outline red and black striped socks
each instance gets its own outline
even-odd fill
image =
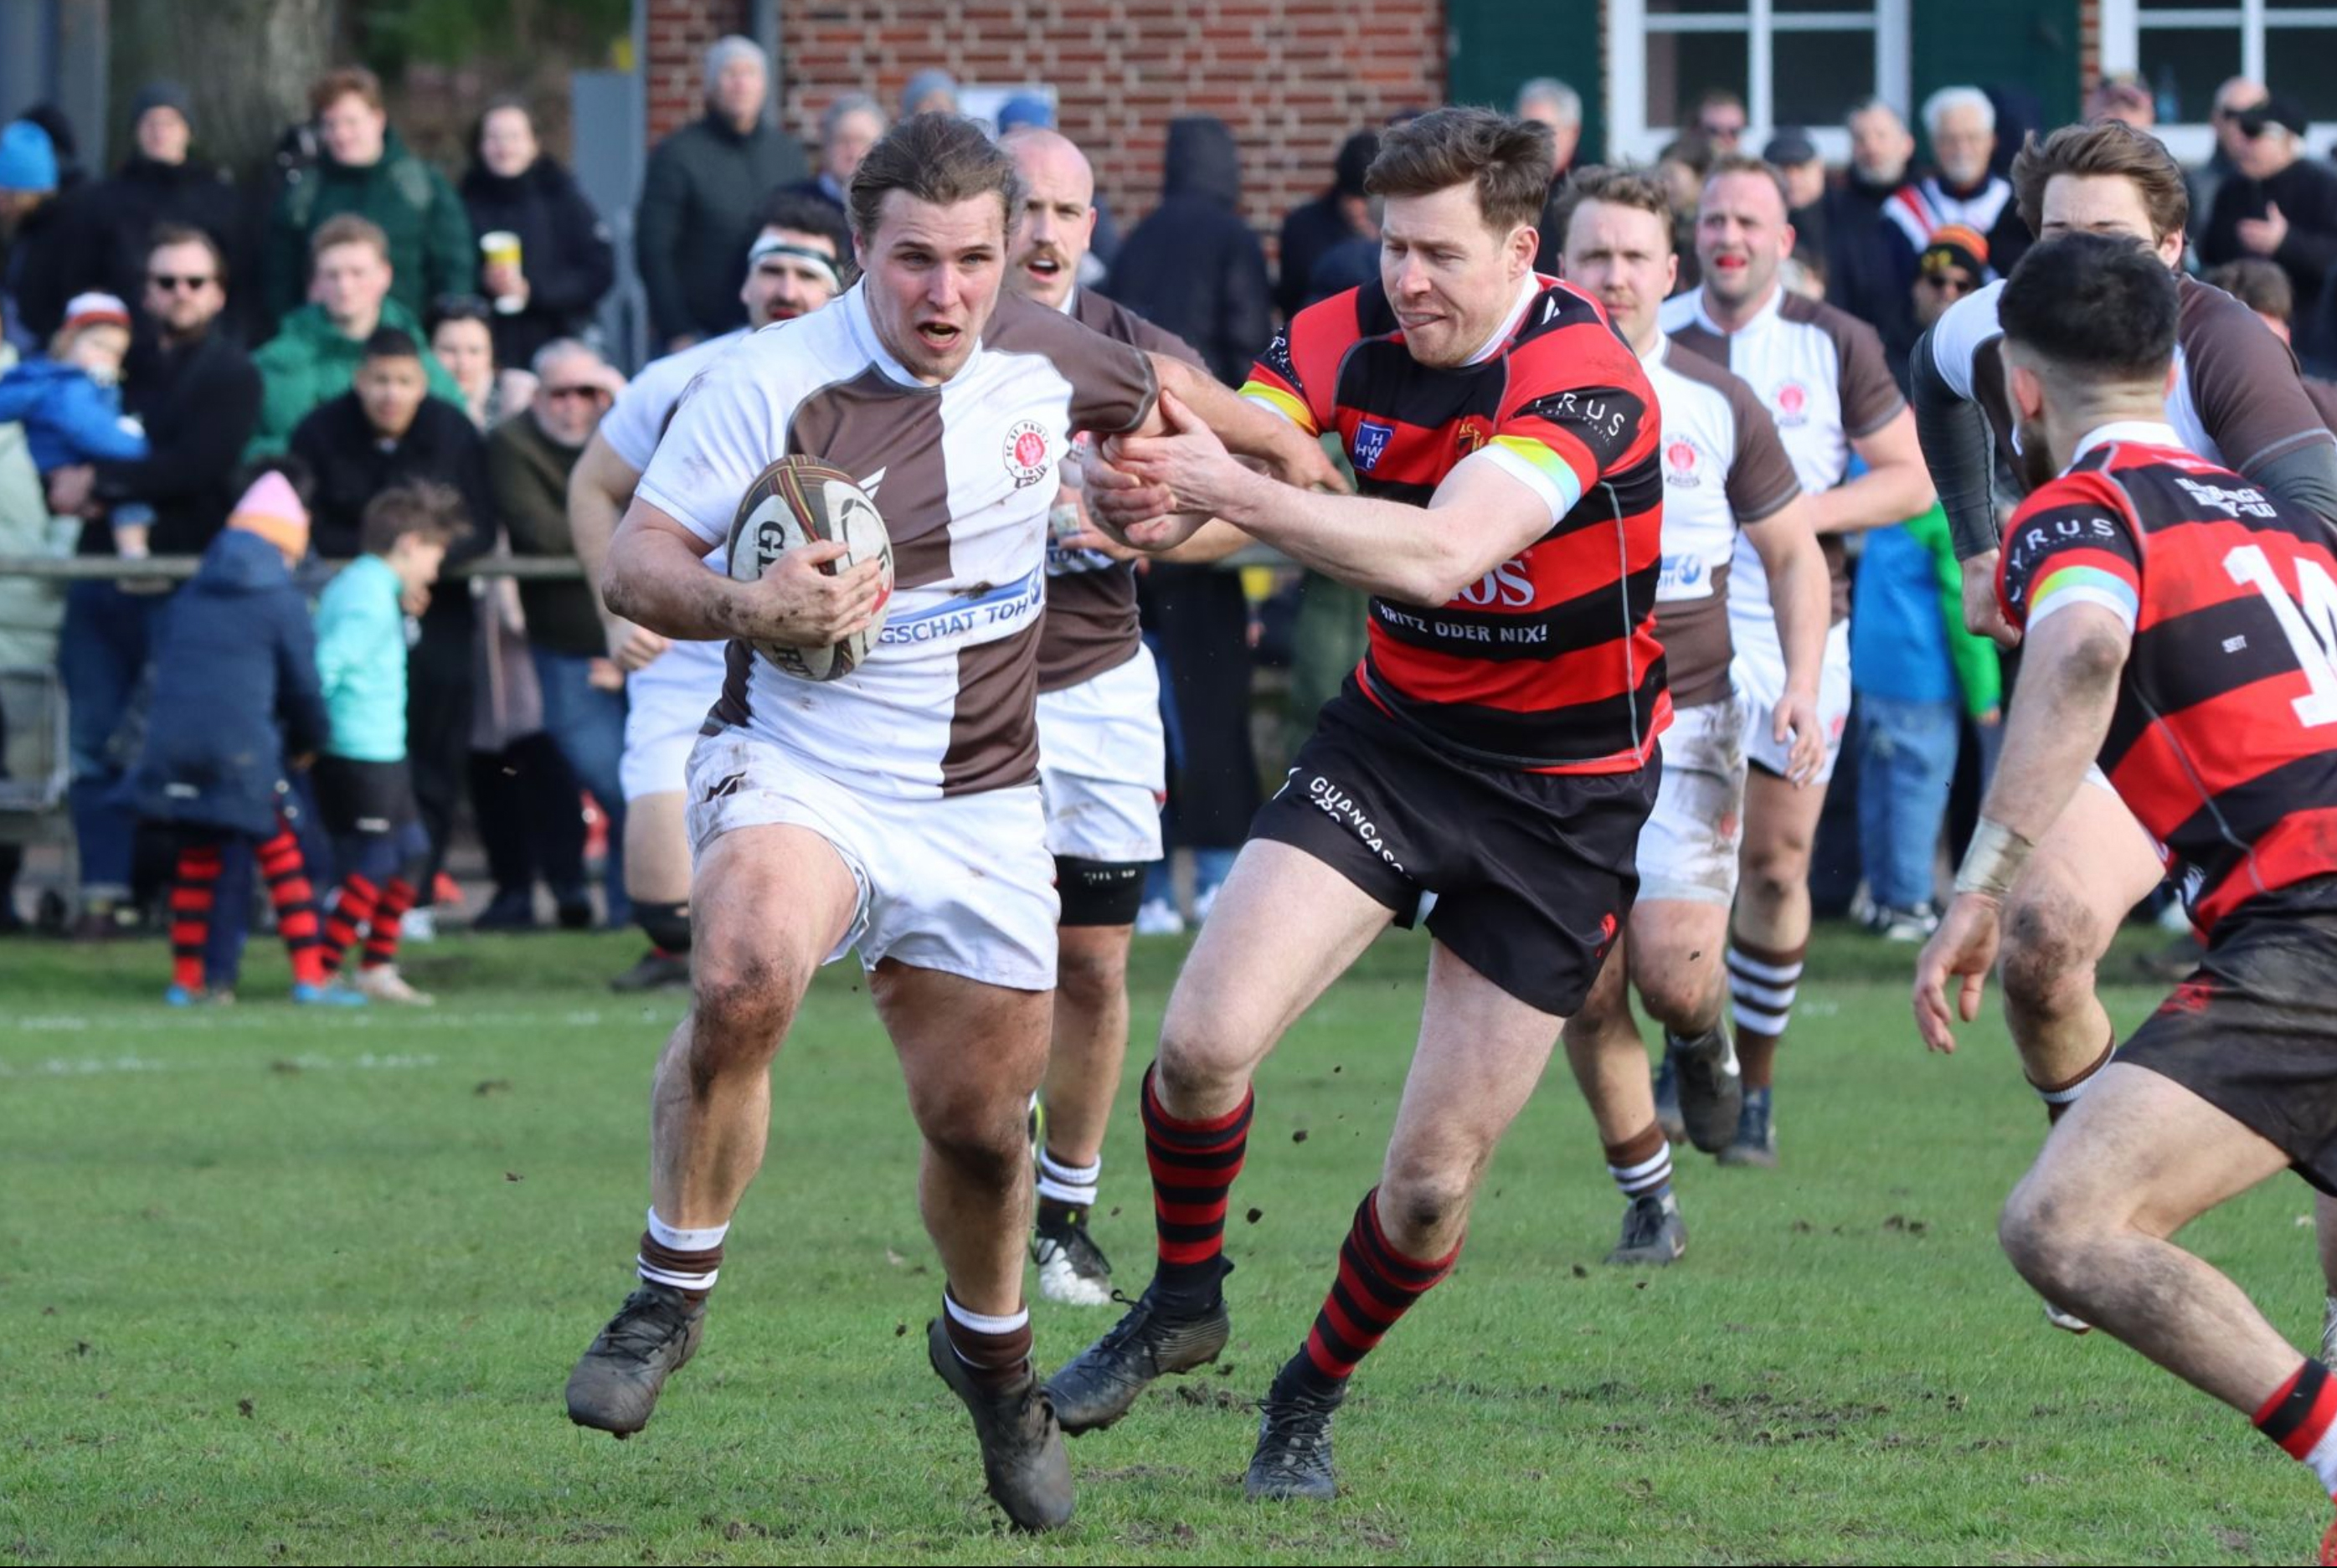
[[[1156,1300],[1178,1316],[1203,1312],[1215,1306],[1225,1270],[1222,1254],[1229,1191],[1243,1165],[1255,1096],[1246,1092],[1239,1105],[1219,1116],[1199,1121],[1178,1120],[1163,1109],[1156,1091],[1157,1066],[1146,1070],[1140,1098],[1147,1156],[1154,1190],[1158,1255],[1153,1290]]]
[[[258,848],[258,862],[278,919],[279,932],[286,945],[296,985],[320,986],[328,979],[321,944],[320,922],[312,885],[308,876],[296,835],[279,820],[277,833]]]
[[[332,909],[325,920],[322,944],[322,965],[328,975],[338,971],[349,949],[357,945],[374,916],[382,893],[370,878],[352,872],[342,880]]]
[[[402,876],[393,877],[383,889],[368,924],[363,948],[362,968],[369,969],[394,964],[396,956],[403,918],[414,906],[416,894],[413,884]]]
[[[191,993],[200,990],[204,983],[204,956],[223,860],[221,843],[214,840],[182,843],[170,898],[174,984]]]
[[[1337,1273],[1300,1353],[1285,1368],[1284,1377],[1296,1377],[1322,1395],[1333,1395],[1408,1310],[1451,1272],[1461,1251],[1458,1244],[1442,1258],[1429,1262],[1406,1257],[1388,1242],[1376,1214],[1377,1186],[1364,1195],[1340,1250]]]
[[[2337,1498],[2337,1380],[2332,1380],[2327,1366],[2308,1358],[2254,1414],[2255,1427],[2293,1457],[2312,1468],[2332,1496]]]
[[[416,891],[413,884],[401,875],[378,887],[368,878],[353,872],[343,881],[333,910],[325,921],[322,966],[328,973],[338,972],[349,949],[362,940],[362,967],[369,969],[396,962],[402,919],[414,905]]]

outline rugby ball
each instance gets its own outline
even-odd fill
[[[816,541],[835,541],[847,546],[847,554],[818,569],[831,577],[865,560],[881,561],[881,583],[876,612],[866,627],[829,647],[807,648],[758,640],[749,641],[755,652],[787,676],[823,683],[842,677],[864,664],[877,643],[894,587],[894,560],[886,527],[874,502],[850,475],[808,456],[788,455],[768,465],[748,490],[736,510],[728,538],[728,570],[734,580],[753,582],[776,567],[787,552]]]

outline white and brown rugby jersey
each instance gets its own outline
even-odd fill
[[[1039,644],[1039,690],[1044,694],[1069,689],[1128,661],[1141,646],[1134,566],[1093,550],[1064,549],[1050,536],[1047,558],[1048,599]],[[1066,314],[1106,337],[1207,369],[1198,354],[1182,340],[1092,290],[1079,287],[1066,303]]]
[[[1906,406],[1874,328],[1841,310],[1779,289],[1751,320],[1731,333],[1719,327],[1705,309],[1703,288],[1670,297],[1660,309],[1659,321],[1677,345],[1726,366],[1749,384],[1768,411],[1805,492],[1816,495],[1843,483],[1853,454],[1851,443],[1882,429]],[[1739,540],[1729,596],[1738,639],[1775,646],[1775,625],[1765,571],[1748,542]],[[1839,534],[1820,536],[1833,582],[1833,620],[1840,623],[1849,616],[1849,582],[1843,541]]]
[[[1732,696],[1729,575],[1741,525],[1758,524],[1802,495],[1801,484],[1770,416],[1749,385],[1728,370],[1660,336],[1643,362],[1662,413],[1661,465],[1665,486],[1657,615],[1674,703],[1681,707],[1726,699]]]
[[[2293,354],[2250,309],[2222,289],[2177,274],[2178,316],[2175,360],[2177,375],[2166,404],[2166,417],[2185,448],[2220,466],[2252,474],[2264,463],[2309,444],[2331,443],[2332,433],[2299,376]],[[2000,280],[1957,300],[1931,328],[1932,356],[1941,377],[1958,396],[1979,404],[2023,497],[2056,476],[2043,449],[2023,453],[2004,373],[1998,307],[2004,285]]]
[[[792,757],[869,791],[914,799],[960,794],[1028,784],[1037,778],[1036,677],[1048,521],[1071,430],[1116,434],[1147,418],[1158,393],[1149,356],[1043,307],[1003,294],[973,355],[953,379],[936,387],[919,384],[880,344],[859,285],[819,312],[758,332],[711,365],[685,397],[640,485],[638,495],[717,547],[725,540],[738,500],[771,461],[807,454],[850,473],[878,504],[894,545],[896,585],[877,648],[853,674],[828,684],[791,679],[735,642],[728,650],[726,683],[707,729],[743,729],[781,744]]]

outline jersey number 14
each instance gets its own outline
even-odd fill
[[[2297,722],[2310,728],[2337,722],[2337,661],[2332,661],[2331,649],[2337,647],[2337,582],[2317,563],[2306,560],[2294,562],[2303,605],[2283,586],[2264,549],[2258,544],[2234,548],[2225,557],[2225,570],[2235,583],[2254,589],[2262,596],[2284,635],[2308,684],[2308,694],[2292,701]]]

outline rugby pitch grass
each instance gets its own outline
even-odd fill
[[[849,966],[826,972],[778,1067],[774,1153],[734,1232],[706,1343],[643,1436],[622,1445],[568,1425],[559,1398],[569,1364],[624,1293],[642,1213],[648,1066],[681,1002],[613,998],[601,982],[634,953],[623,937],[468,939],[414,951],[411,974],[442,998],[435,1010],[324,1016],[281,1003],[281,959],[255,941],[243,1004],[187,1014],[161,1008],[162,949],[0,945],[0,1562],[2306,1562],[2326,1515],[2309,1477],[2229,1414],[2105,1339],[2053,1333],[1995,1249],[1994,1215],[2043,1130],[1993,1013],[1951,1061],[1919,1051],[1903,999],[1912,953],[1843,933],[1821,940],[1780,1084],[1781,1171],[1726,1171],[1682,1156],[1689,1257],[1666,1271],[1604,1268],[1620,1212],[1573,1086],[1558,1065],[1493,1166],[1460,1269],[1364,1368],[1337,1428],[1344,1496],[1331,1508],[1247,1505],[1238,1493],[1258,1392],[1306,1329],[1355,1200],[1374,1178],[1415,1025],[1423,950],[1413,938],[1387,940],[1301,1025],[1262,1076],[1249,1168],[1234,1193],[1234,1338],[1221,1367],[1153,1391],[1123,1425],[1074,1444],[1080,1514],[1071,1531],[1037,1544],[1005,1534],[984,1497],[967,1421],[925,1367],[922,1328],[940,1288],[911,1199],[915,1145],[891,1059]],[[2190,1242],[2250,1289],[2300,1345],[2317,1331],[2321,1297],[2303,1184],[2285,1177],[2194,1228]],[[1131,1292],[1145,1280],[1150,1228],[1133,1110],[1115,1119],[1097,1232]],[[1143,942],[1134,993],[1140,1065],[1182,944]],[[1057,1365],[1111,1320],[1038,1302],[1041,1361]],[[2156,999],[2137,983],[2111,998],[2123,1027]]]

